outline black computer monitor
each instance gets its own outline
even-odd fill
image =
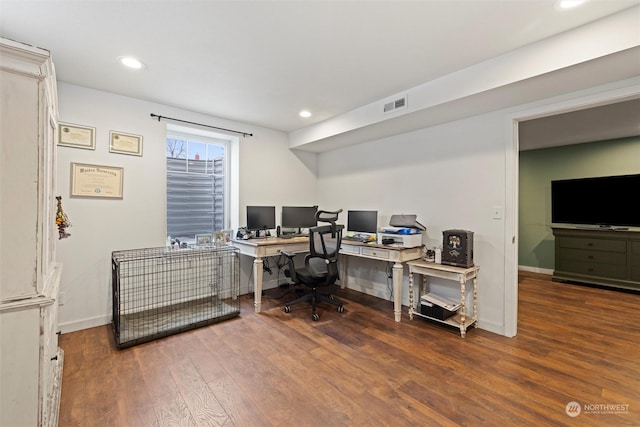
[[[275,206],[247,206],[247,230],[252,231],[268,230],[276,228],[275,221]]]
[[[347,231],[359,233],[377,233],[377,211],[365,210],[349,210],[347,213]]]
[[[317,223],[316,215],[318,208],[317,206],[302,207],[284,206],[282,208],[282,218],[281,227],[284,229],[296,229],[299,234],[303,228],[315,227]]]

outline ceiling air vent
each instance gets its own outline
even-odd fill
[[[384,113],[388,113],[399,109],[405,108],[407,105],[407,96],[403,97],[395,100],[384,104],[383,111]]]

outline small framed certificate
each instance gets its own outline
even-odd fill
[[[123,199],[123,167],[117,167],[75,163],[71,163],[71,189],[70,193],[71,197],[103,198],[112,199]]]
[[[95,127],[85,126],[66,123],[59,123],[58,130],[58,145],[68,147],[95,150]]]
[[[143,138],[141,135],[137,135],[114,131],[110,131],[110,142],[109,151],[112,153],[124,154],[142,156],[142,150]]]

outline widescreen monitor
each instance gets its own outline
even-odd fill
[[[251,231],[270,230],[276,228],[275,219],[275,206],[247,206],[247,230]]]
[[[347,213],[347,232],[366,233],[377,233],[377,211],[367,210],[349,210]]]
[[[317,206],[302,207],[286,206],[282,206],[282,217],[281,228],[287,228],[298,229],[299,233],[301,229],[315,227],[317,223],[316,215],[318,208]]]

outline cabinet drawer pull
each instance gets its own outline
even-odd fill
[[[591,260],[592,259],[594,259],[594,256],[593,255],[589,255],[587,258]]]

